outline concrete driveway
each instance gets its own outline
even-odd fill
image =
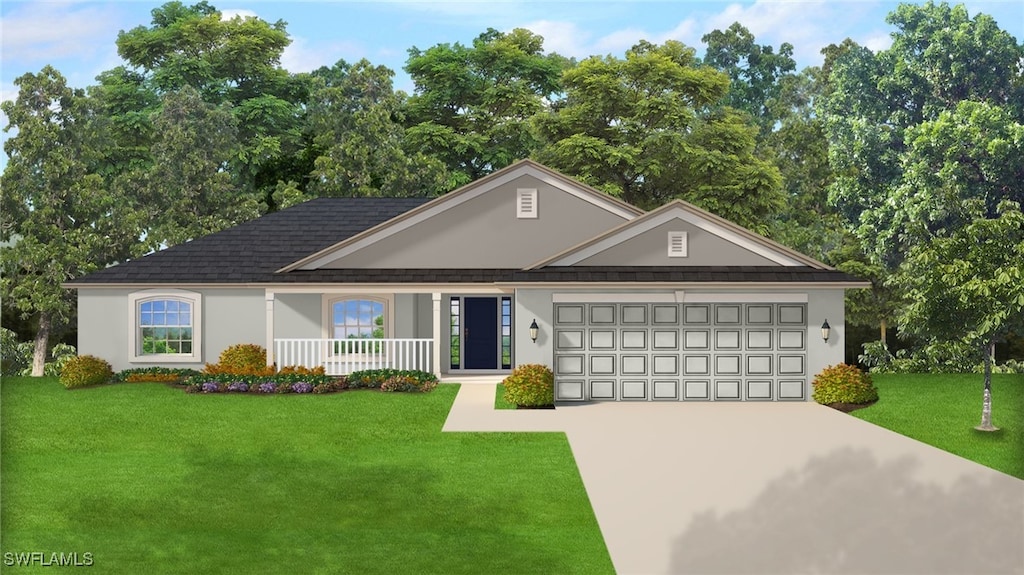
[[[951,574],[1024,573],[1024,481],[1012,477],[814,403],[600,403],[560,406],[555,410],[493,411],[494,385],[462,385],[443,431],[565,431],[615,567],[619,574],[697,573],[701,574],[836,573]]]

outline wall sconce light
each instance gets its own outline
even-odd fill
[[[829,339],[831,328],[826,318],[821,327],[821,333],[824,341],[827,343]]]
[[[535,343],[537,339],[538,335],[539,327],[535,319],[534,319],[529,327],[530,336],[533,342]]]

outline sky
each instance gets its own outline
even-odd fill
[[[677,1],[567,1],[509,0],[493,2],[364,1],[360,2],[331,0],[288,2],[249,0],[210,0],[224,15],[254,15],[268,21],[285,20],[292,42],[282,55],[282,65],[291,72],[306,72],[342,59],[352,63],[364,57],[376,65],[384,64],[396,72],[395,87],[410,92],[415,88],[403,69],[409,47],[424,49],[440,43],[467,43],[490,27],[504,32],[522,26],[544,37],[545,50],[579,58],[595,54],[620,56],[641,38],[658,44],[673,38],[704,52],[700,37],[714,29],[724,29],[738,20],[754,34],[757,43],[777,47],[783,42],[792,43],[798,68],[822,63],[821,47],[850,38],[876,51],[890,46],[892,27],[885,23],[885,17],[898,3],[866,0],[815,1],[778,0],[689,2]],[[0,98],[7,100],[17,97],[16,77],[51,64],[75,87],[88,87],[99,73],[122,64],[114,45],[119,31],[151,24],[150,11],[164,2],[134,1],[108,2],[3,0],[0,5]],[[972,16],[982,12],[993,16],[1001,28],[1024,41],[1024,0],[981,0],[964,2]],[[0,114],[0,125],[7,127],[7,119]]]

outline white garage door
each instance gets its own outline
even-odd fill
[[[804,400],[806,396],[806,304],[736,303],[661,304],[616,303],[557,303],[554,308],[555,328],[554,352],[556,400],[689,401]]]

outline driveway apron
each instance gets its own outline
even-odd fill
[[[696,573],[877,573],[912,574],[1024,573],[1024,481],[814,403],[596,403],[560,405],[554,410],[493,410],[494,385],[462,385],[443,431],[564,431],[568,439],[616,571],[622,574]]]

